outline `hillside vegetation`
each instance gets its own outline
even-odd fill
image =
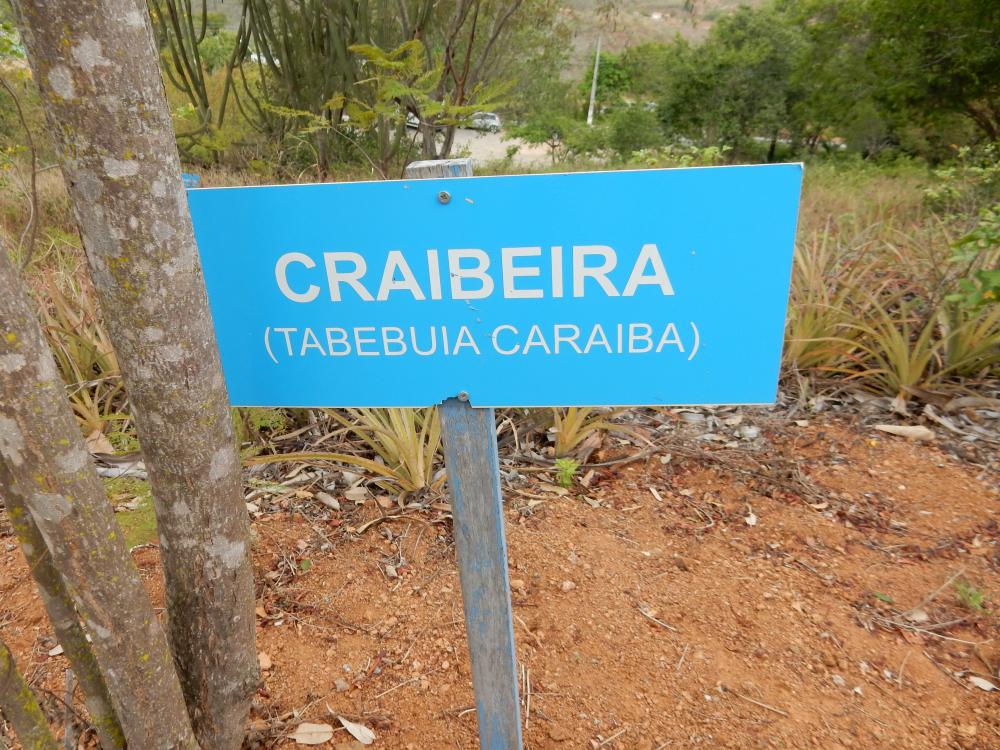
[[[703,40],[714,22],[722,16],[744,5],[760,5],[761,0],[643,0],[619,3],[612,13],[602,12],[602,0],[564,0],[561,17],[572,32],[573,48],[568,67],[568,73],[575,74],[591,66],[598,35],[602,37],[602,48],[609,52],[620,52],[628,47],[650,42],[669,42],[678,36],[695,42]]]

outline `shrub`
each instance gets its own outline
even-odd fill
[[[624,160],[637,152],[656,148],[664,143],[664,135],[659,121],[655,113],[649,111],[639,106],[634,106],[621,109],[614,116],[611,123],[610,145]]]
[[[221,31],[206,37],[198,46],[199,53],[207,73],[211,73],[225,68],[237,44],[237,36],[233,32],[225,31]]]

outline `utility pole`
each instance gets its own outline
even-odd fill
[[[593,123],[598,78],[600,53],[601,48],[602,36],[599,34],[598,38],[593,72],[592,85],[587,118],[587,125],[592,127]]]

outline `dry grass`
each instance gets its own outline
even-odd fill
[[[878,393],[906,398],[917,388],[956,389],[974,387],[975,381],[993,375],[1000,359],[1000,307],[993,305],[971,311],[948,299],[965,269],[948,262],[953,242],[973,223],[969,217],[941,217],[925,209],[923,191],[927,178],[913,169],[883,172],[871,170],[836,171],[820,168],[806,182],[786,333],[785,365],[801,372],[840,375]]]

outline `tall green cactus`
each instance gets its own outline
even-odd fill
[[[164,59],[164,73],[176,88],[186,93],[200,123],[179,138],[194,138],[221,126],[230,96],[250,123],[280,145],[295,135],[297,143],[308,143],[321,177],[326,175],[332,162],[357,148],[357,130],[346,116],[344,101],[355,101],[374,108],[386,93],[373,83],[378,77],[371,59],[355,52],[360,47],[391,52],[410,42],[420,41],[426,59],[425,72],[442,70],[426,102],[399,96],[398,107],[419,119],[425,158],[446,157],[451,150],[456,125],[473,110],[494,107],[510,71],[510,55],[502,52],[520,25],[551,24],[555,0],[242,0],[240,25],[220,101],[214,107],[207,94],[206,76],[198,47],[206,32],[207,1],[192,0],[148,0]],[[384,118],[365,131],[369,161],[383,165],[396,158],[406,144],[404,119]]]

